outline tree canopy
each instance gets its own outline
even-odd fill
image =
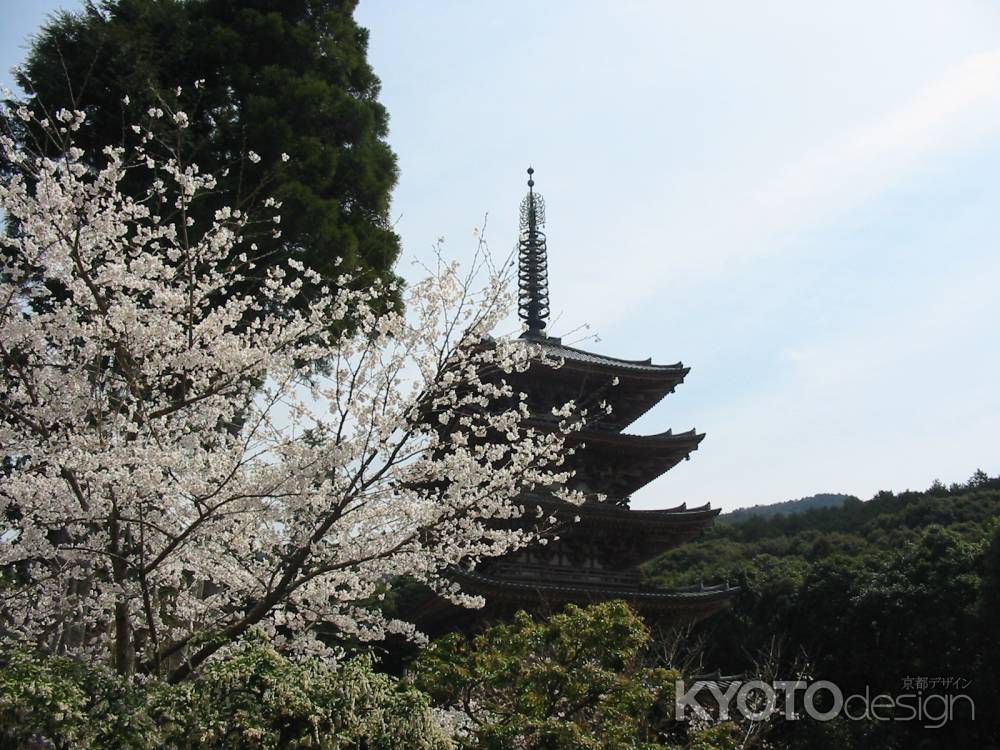
[[[834,681],[846,693],[907,693],[907,684],[921,677],[929,681],[924,694],[954,696],[967,693],[976,703],[975,721],[963,703],[946,725],[931,731],[920,721],[875,721],[789,722],[781,727],[774,746],[794,748],[927,747],[980,747],[997,735],[997,716],[988,707],[997,705],[996,669],[1000,662],[995,638],[1000,617],[1000,526],[1000,479],[977,470],[968,481],[946,487],[937,481],[925,492],[880,492],[866,503],[855,499],[838,506],[717,525],[702,538],[670,550],[647,565],[646,573],[660,585],[679,586],[705,581],[728,580],[742,589],[731,608],[694,626],[690,643],[704,642],[706,663],[733,673],[754,671],[751,655],[769,648],[776,652],[780,674],[793,674],[801,661],[814,678]],[[952,679],[948,688],[930,681]]]
[[[397,280],[391,271],[399,252],[399,240],[389,221],[390,194],[397,180],[396,159],[387,142],[388,114],[378,100],[380,83],[366,59],[368,32],[353,21],[355,0],[108,0],[87,3],[81,11],[56,14],[37,34],[16,80],[29,96],[15,104],[27,106],[41,121],[61,109],[84,111],[86,120],[76,139],[88,165],[97,167],[103,145],[135,146],[142,138],[130,126],[151,110],[184,111],[190,121],[179,142],[173,136],[162,141],[159,156],[183,154],[217,179],[215,190],[190,209],[197,228],[208,227],[216,210],[226,205],[238,209],[257,199],[261,185],[281,204],[281,229],[255,238],[261,273],[248,277],[246,286],[261,282],[264,270],[294,257],[329,281],[350,271],[358,284]],[[40,128],[8,116],[6,125],[21,145],[57,149]],[[121,188],[139,195],[148,187],[148,176],[131,175]]]

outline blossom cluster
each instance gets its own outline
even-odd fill
[[[250,229],[261,224],[246,208],[218,211],[211,222],[198,218],[198,198],[215,187],[215,178],[176,157],[161,159],[144,149],[105,148],[101,169],[85,165],[71,138],[85,116],[67,111],[48,125],[63,147],[56,158],[27,153],[3,135],[0,144],[9,172],[0,185],[0,205],[12,228],[0,241],[0,460],[0,639],[113,663],[121,671],[184,677],[251,627],[264,627],[287,646],[318,651],[320,625],[372,639],[393,631],[413,634],[412,624],[388,621],[372,605],[400,575],[417,579],[459,603],[476,605],[447,578],[448,567],[507,552],[532,540],[533,533],[493,521],[523,514],[516,498],[527,489],[565,486],[563,437],[575,424],[568,406],[559,430],[533,430],[523,394],[513,393],[504,375],[527,368],[540,354],[523,342],[490,337],[512,306],[508,272],[478,258],[467,272],[448,262],[402,292],[405,312],[385,304],[398,290],[361,284],[349,274],[325,280],[296,260],[266,266],[254,253]],[[169,113],[175,127],[187,124],[181,113]],[[272,200],[266,222],[278,223]],[[149,185],[136,194],[125,185]]]

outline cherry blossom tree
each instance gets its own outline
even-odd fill
[[[264,628],[283,647],[318,651],[317,625],[333,626],[360,638],[378,638],[390,631],[414,635],[413,625],[384,619],[372,605],[398,575],[414,577],[461,604],[476,605],[447,578],[447,567],[502,553],[533,540],[533,533],[495,520],[520,516],[517,495],[530,487],[563,487],[563,437],[582,417],[571,403],[556,412],[558,428],[539,427],[503,377],[540,356],[524,342],[489,336],[510,310],[509,265],[496,266],[481,252],[467,272],[442,260],[427,278],[403,290],[406,313],[373,314],[374,302],[397,291],[377,285],[359,289],[347,276],[329,284],[294,259],[282,267],[255,265],[255,233],[280,231],[278,205],[267,200],[258,213],[220,209],[211,227],[195,236],[190,212],[216,182],[176,152],[161,160],[162,126],[184,129],[184,114],[152,109],[135,151],[106,147],[102,169],[87,167],[71,139],[85,117],[63,109],[43,124],[63,156],[45,159],[0,136],[5,166],[0,205],[13,229],[4,237],[0,280],[0,640],[113,664],[120,673],[159,675],[176,682],[252,628]],[[153,178],[148,193],[133,197],[118,188],[133,170],[147,170]],[[259,275],[254,294],[233,293],[243,280]],[[306,289],[321,290],[304,304],[291,305]],[[353,324],[339,334],[330,322],[347,319]]]

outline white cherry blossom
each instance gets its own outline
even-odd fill
[[[523,342],[489,337],[513,304],[506,263],[494,268],[481,254],[468,272],[443,261],[427,278],[402,290],[405,312],[373,313],[390,290],[358,282],[349,273],[328,281],[296,261],[265,269],[254,266],[253,231],[271,212],[219,211],[213,224],[195,231],[190,208],[216,181],[189,163],[108,147],[100,171],[82,167],[79,157],[47,158],[19,152],[11,138],[0,136],[7,163],[20,167],[0,182],[0,207],[17,227],[3,242],[0,294],[0,643],[21,643],[113,664],[122,673],[161,674],[178,681],[252,626],[266,627],[288,648],[320,649],[315,630],[320,623],[369,639],[392,631],[417,636],[407,623],[386,621],[371,604],[401,575],[414,577],[461,604],[476,605],[445,575],[449,566],[470,564],[530,542],[534,535],[496,522],[523,514],[515,499],[526,489],[563,488],[568,476],[560,469],[565,432],[574,429],[574,405],[556,410],[562,429],[533,429],[523,399],[503,379],[541,355]],[[148,194],[131,197],[118,188],[134,169],[150,178]],[[306,289],[320,290],[298,307],[289,305]],[[81,114],[59,112],[59,121],[78,125]],[[54,132],[67,154],[70,135]],[[351,320],[348,334],[331,323]]]

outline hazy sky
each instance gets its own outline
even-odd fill
[[[690,364],[689,380],[634,428],[642,432],[696,428],[709,434],[697,453],[636,496],[636,507],[708,502],[728,508],[836,490],[867,498],[880,489],[924,488],[934,479],[962,481],[978,467],[1000,474],[1000,5],[987,1],[827,2],[526,2],[363,0],[356,17],[371,30],[370,60],[381,79],[402,174],[393,209],[404,244],[403,273],[443,235],[449,254],[467,258],[474,248],[473,231],[488,213],[487,236],[495,253],[507,253],[516,239],[518,207],[529,162],[547,202],[551,295],[556,335],[588,323],[601,339],[580,345],[611,355]],[[24,38],[58,2],[3,2],[2,69],[22,59]]]

